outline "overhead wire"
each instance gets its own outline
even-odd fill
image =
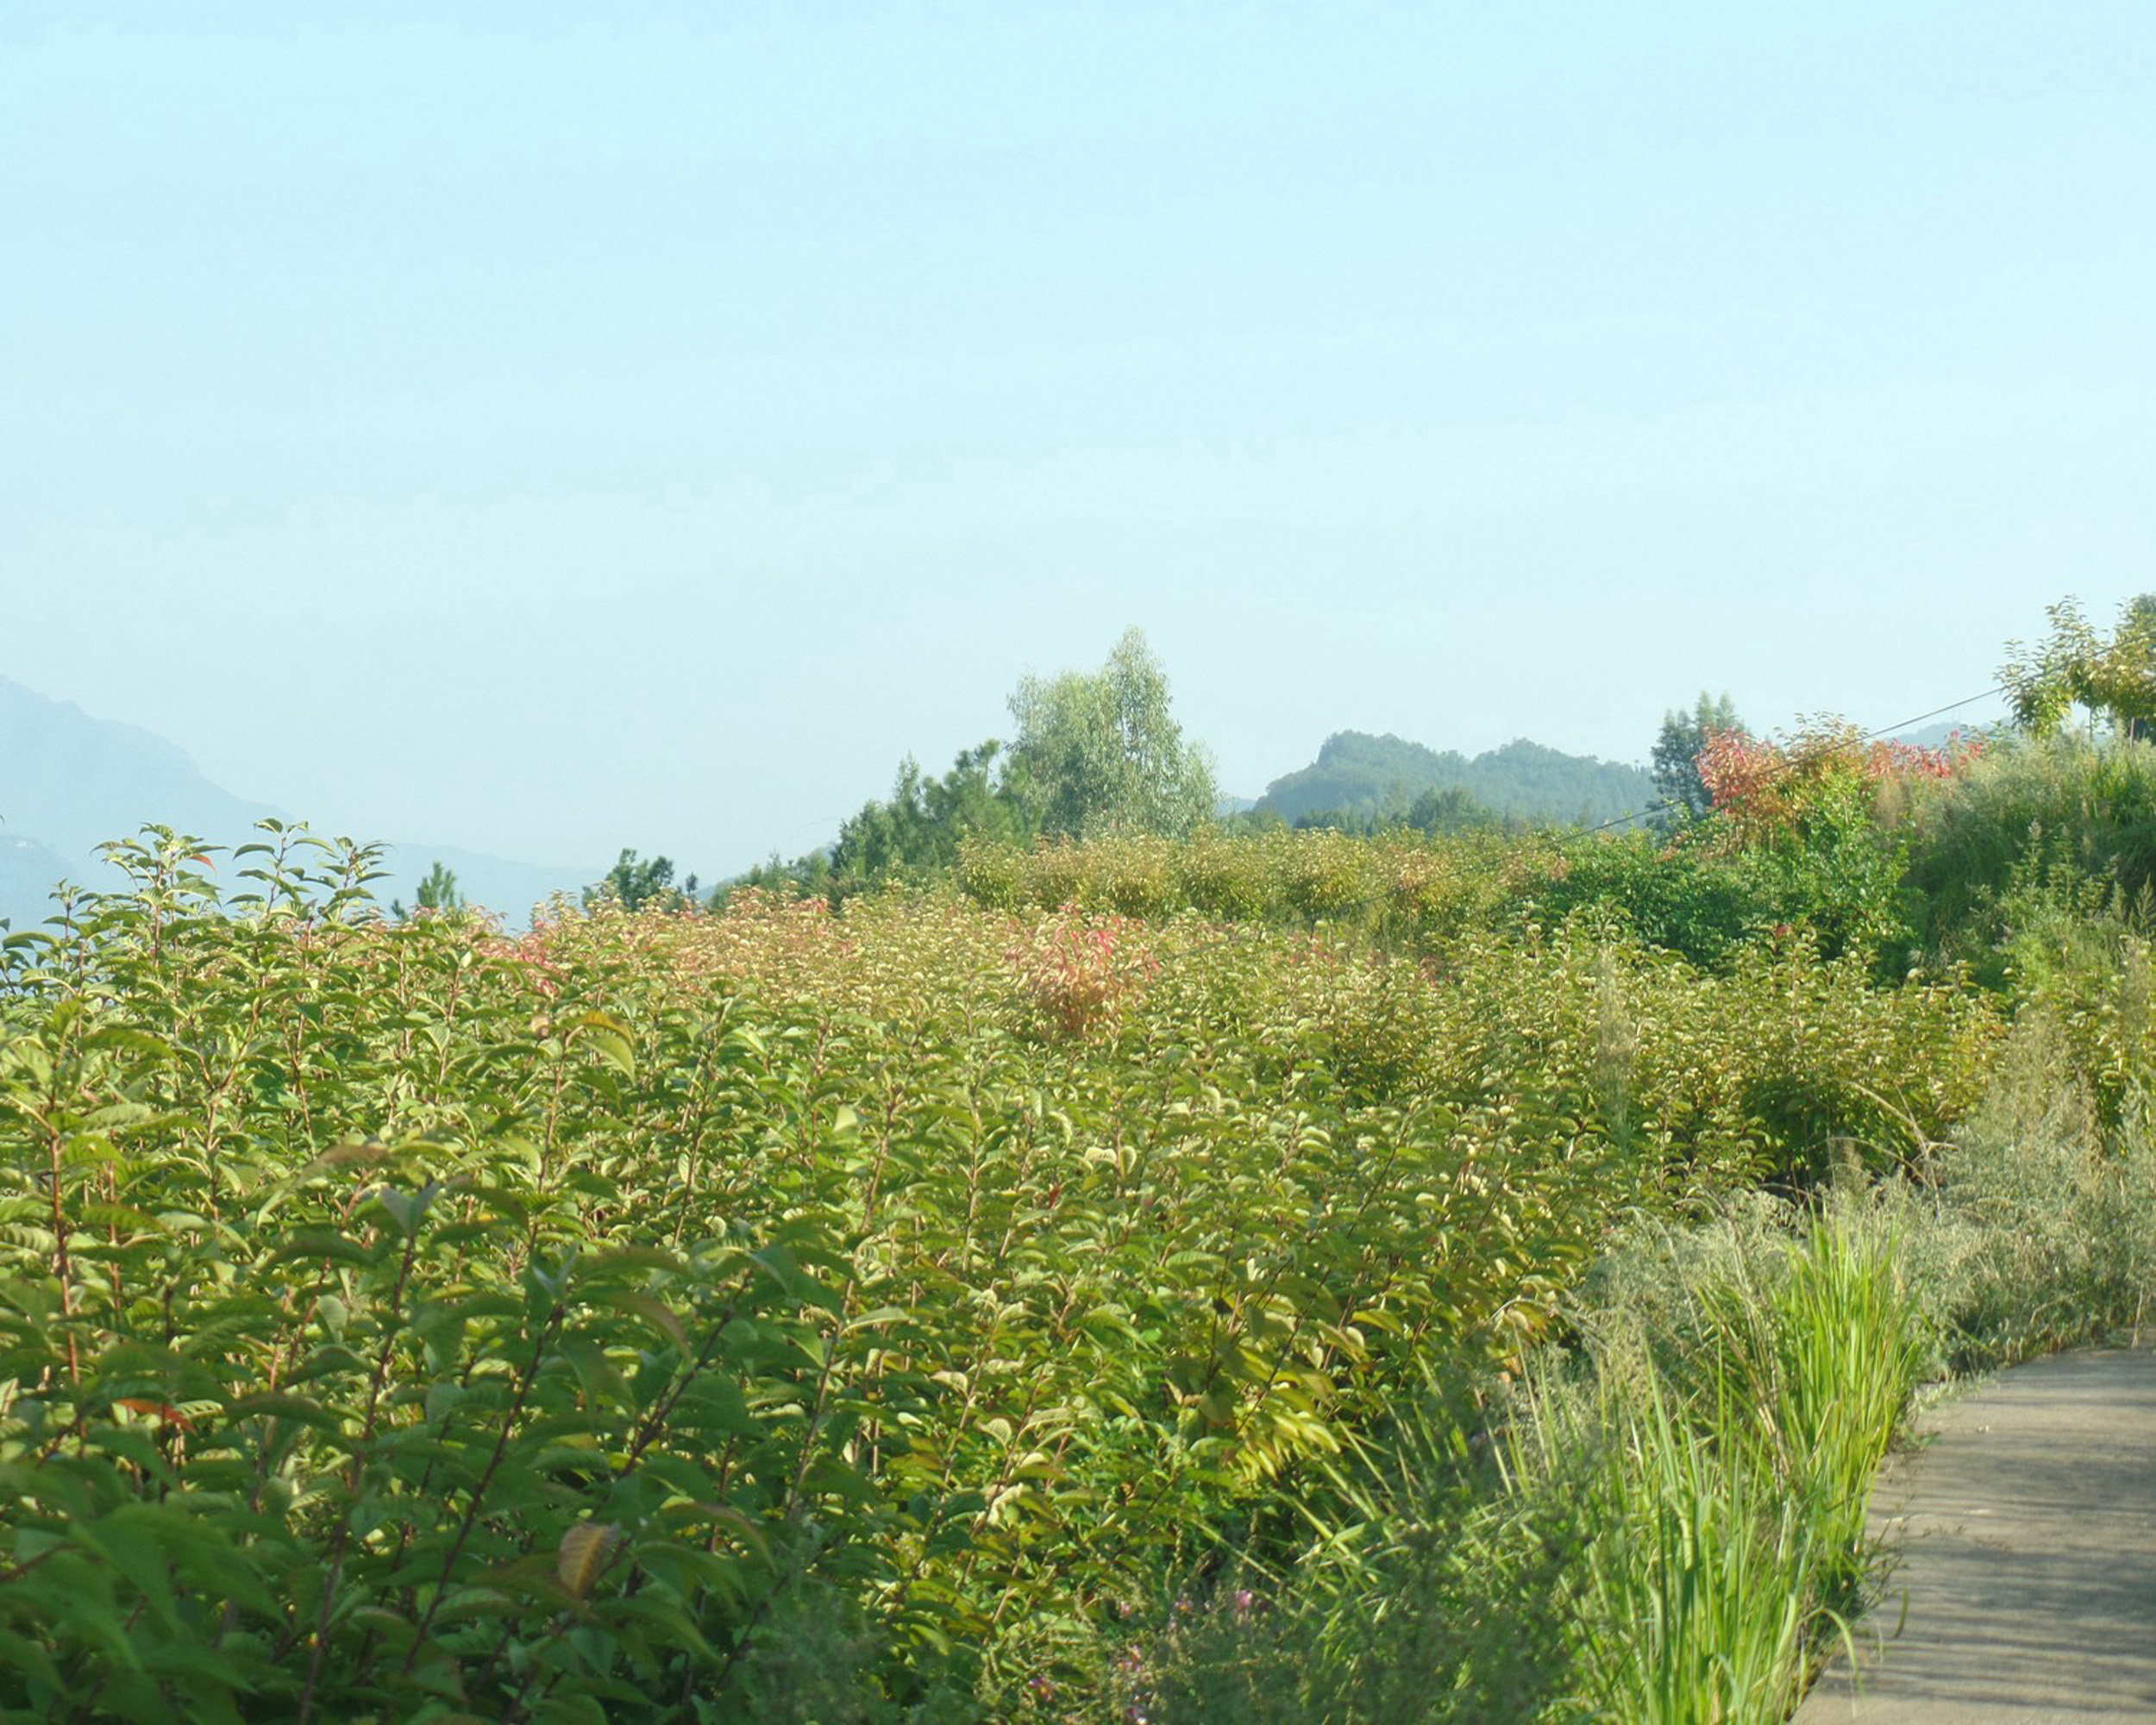
[[[1855,740],[1861,744],[1892,737],[1914,726],[2006,692],[2006,685],[2002,684],[1902,720],[1862,733]],[[1671,800],[1662,799],[1639,810],[1576,831],[1571,837],[1585,837],[1645,819],[1677,806]]]
[[[1918,724],[2006,692],[2006,685],[2001,684],[1909,718],[1858,735],[1857,743],[1869,743],[1890,737]],[[1664,798],[1639,810],[1563,834],[1562,843],[1589,837],[1615,827],[1630,825],[1677,806],[1673,800]],[[1179,962],[1253,938],[1263,931],[1254,927],[1238,930],[1225,936],[1160,957],[1163,962]],[[1332,916],[1348,915],[1382,902],[1391,895],[1389,889],[1336,906]]]

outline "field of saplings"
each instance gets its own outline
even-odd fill
[[[275,831],[255,854],[212,857],[154,837],[130,848],[137,891],[72,900],[63,921],[8,940],[1,1051],[0,1689],[11,1718],[532,1719],[1084,1716],[1128,1635],[1233,1566],[1290,1559],[1341,1469],[1433,1375],[1515,1367],[1614,1225],[1723,1187],[1805,1178],[1832,1150],[1877,1162],[1919,1153],[1971,1104],[2000,1026],[1981,995],[1919,981],[1889,988],[1793,931],[1714,969],[1583,925],[1463,924],[1409,950],[1317,922],[993,906],[956,894],[874,894],[844,907],[744,894],[720,913],[562,913],[515,939],[468,914],[385,919],[364,894],[365,855]],[[1424,852],[1422,873],[1482,859]]]

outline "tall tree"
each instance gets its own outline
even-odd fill
[[[1429,835],[1454,834],[1498,825],[1498,818],[1461,787],[1425,789],[1415,800],[1404,816],[1404,825]]]
[[[2017,725],[2040,737],[2057,731],[2077,705],[2109,720],[2122,735],[2144,741],[2156,734],[2156,594],[2144,593],[2122,605],[2109,640],[2101,638],[2075,599],[2067,598],[2047,608],[2051,636],[2034,649],[2009,642],[2010,660],[2001,670]]]
[[[427,875],[419,884],[416,896],[418,907],[433,911],[454,911],[463,907],[465,900],[457,885],[455,874],[437,858]]]
[[[587,909],[610,900],[631,912],[650,906],[655,907],[680,898],[674,888],[674,865],[664,856],[641,860],[634,849],[624,848],[604,881],[585,889],[581,897]]]
[[[1120,638],[1100,673],[1066,673],[1048,681],[1027,675],[1009,700],[1018,730],[1004,780],[1040,832],[1079,840],[1107,833],[1138,831],[1182,837],[1213,818],[1219,796],[1211,763],[1201,746],[1186,742],[1172,712],[1167,674],[1139,630],[1132,627]]]
[[[1004,745],[992,738],[957,756],[950,772],[939,780],[924,775],[912,756],[903,759],[889,800],[871,802],[844,823],[830,856],[830,873],[843,891],[895,875],[918,880],[955,864],[962,842],[970,836],[1024,841],[1031,831],[1015,795],[1000,783],[997,770]]]
[[[452,913],[464,909],[467,902],[457,885],[455,874],[437,858],[416,890],[416,909],[437,913]],[[392,915],[398,920],[406,919],[411,914],[399,900],[392,900]]]
[[[1730,696],[1726,692],[1718,698],[1702,690],[1690,711],[1667,711],[1651,753],[1653,779],[1664,805],[1664,819],[1679,820],[1701,818],[1711,810],[1713,801],[1699,772],[1698,759],[1712,734],[1743,731]]]

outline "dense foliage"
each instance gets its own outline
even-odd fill
[[[467,915],[380,919],[359,890],[367,859],[279,833],[222,905],[199,857],[172,840],[128,848],[138,893],[76,902],[55,927],[9,939],[0,1103],[14,1192],[6,1210],[4,1660],[19,1707],[40,1716],[783,1716],[816,1686],[924,1717],[1037,1706],[1089,1686],[1104,1624],[1148,1608],[1162,1578],[1294,1540],[1297,1502],[1422,1371],[1517,1358],[1616,1218],[1708,1187],[1807,1169],[1838,1134],[1891,1161],[1967,1107],[1995,1030],[1980,1001],[1921,984],[1883,993],[1797,940],[1715,975],[1589,934],[1465,935],[1430,962],[1279,930],[1222,940],[1218,923],[1029,913],[887,894],[849,907],[747,896],[724,916],[568,913],[512,944]]]
[[[385,917],[367,894],[371,855],[276,826],[231,856],[161,831],[113,849],[132,889],[75,896],[0,956],[0,1718],[957,1721],[1025,1718],[1767,1718],[1795,1692],[1826,1609],[1858,1584],[1864,1482],[1919,1370],[2077,1335],[2147,1301],[2156,960],[2142,906],[2148,744],[2065,743],[1921,754],[1822,730],[1781,745],[1717,731],[1697,762],[1708,812],[1662,834],[1243,832],[957,844],[947,882],[845,894],[743,890],[709,913],[626,853],[615,888],[512,936],[451,900]],[[1609,1295],[1613,1241],[1689,1238],[1687,1221],[1764,1188],[1783,1217],[1673,1300]]]
[[[1172,713],[1167,674],[1140,631],[1132,628],[1121,637],[1098,674],[1068,672],[1051,679],[1025,676],[1010,699],[1017,731],[1011,746],[1005,785],[1037,832],[1072,840],[1131,831],[1184,837],[1212,819],[1219,797],[1209,758],[1202,748],[1186,738]]]
[[[1027,844],[1040,837],[1067,841],[1134,835],[1185,837],[1210,824],[1220,800],[1207,753],[1185,737],[1174,714],[1166,672],[1141,631],[1131,628],[1119,639],[1099,672],[1023,677],[1008,701],[1018,734],[1008,743],[993,737],[961,753],[941,779],[924,774],[912,755],[901,761],[889,798],[871,800],[844,822],[832,846],[787,862],[776,856],[713,893],[716,909],[738,889],[814,893],[838,904],[856,893],[887,882],[912,883],[947,876],[968,844]]]
[[[1393,945],[1428,951],[1470,927],[1498,928],[1520,936],[1576,919],[1717,968],[1754,944],[1808,935],[1828,957],[1853,953],[1889,970],[1905,969],[1919,941],[1921,903],[1908,884],[1920,806],[1934,828],[1953,800],[1929,794],[1955,785],[1983,753],[1973,742],[1939,750],[1861,742],[1846,728],[1826,725],[1782,743],[1714,732],[1696,765],[1710,803],[1707,815],[1663,831],[1499,833],[1482,827],[1425,837],[1397,825],[1368,837],[1337,830],[1206,834],[1183,846],[1131,840],[1019,849],[981,844],[961,847],[957,881],[983,904],[1051,907],[1067,901],[1142,916],[1186,909],[1243,921],[1355,926]]]
[[[1667,711],[1651,753],[1652,775],[1659,805],[1656,813],[1664,826],[1706,816],[1713,808],[1713,798],[1700,771],[1699,761],[1716,737],[1745,732],[1731,698],[1726,692],[1718,698],[1702,690],[1691,708]]]
[[[2143,593],[2122,605],[2109,640],[2100,637],[2075,599],[2065,599],[2049,608],[2050,636],[2034,649],[2009,643],[2012,656],[2001,673],[2019,727],[2040,738],[2057,733],[2075,707],[2085,708],[2093,718],[2107,722],[2132,740],[2148,741],[2156,724],[2156,594]]]

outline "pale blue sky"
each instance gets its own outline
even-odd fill
[[[8,3],[0,9],[0,674],[172,737],[226,786],[351,831],[424,836],[541,861],[603,861],[628,844],[712,874],[819,843],[913,750],[931,768],[1007,724],[1003,699],[1022,673],[1098,663],[1127,623],[1145,628],[1228,787],[1252,794],[1348,726],[1474,750],[1516,737],[1639,760],[1665,707],[1726,686],[1755,724],[1829,709],[1877,724],[1971,693],[2065,592],[2102,613],[2156,580],[2156,6],[2115,4],[1062,6]]]

